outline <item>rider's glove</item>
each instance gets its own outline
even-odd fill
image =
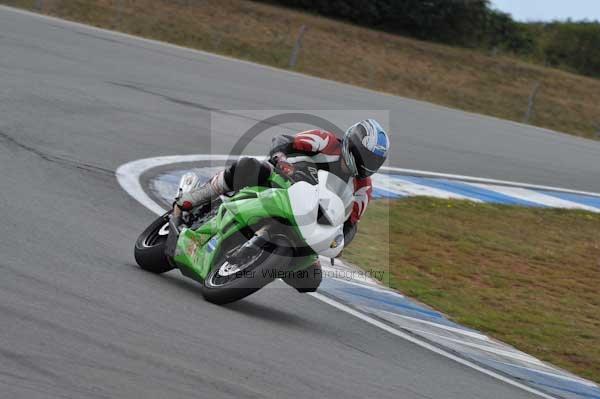
[[[273,165],[277,166],[280,161],[286,161],[287,157],[283,152],[277,152],[272,155],[271,156],[269,160]]]
[[[193,207],[193,199],[190,193],[186,192],[187,193],[182,193],[176,200],[174,204],[174,206],[176,206],[182,210],[184,211],[188,211],[192,209]]]
[[[270,161],[275,167],[281,171],[284,176],[290,176],[294,173],[295,169],[294,165],[288,162],[287,161],[287,155],[282,152],[277,152],[271,156]]]
[[[277,163],[277,168],[281,171],[283,175],[288,176],[288,177],[293,175],[295,170],[295,168],[293,164],[289,163],[286,161],[281,161]]]

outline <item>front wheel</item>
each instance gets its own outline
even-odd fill
[[[151,225],[147,227],[138,238],[135,244],[134,252],[134,256],[138,265],[144,270],[154,273],[160,274],[169,271],[173,269],[169,262],[165,253],[165,247],[169,231],[169,217],[170,211],[154,221]]]
[[[284,244],[280,246],[275,244],[263,248],[242,260],[235,261],[227,257],[220,259],[207,275],[201,289],[203,295],[207,301],[217,304],[227,304],[241,299],[259,290],[277,278],[278,271],[286,268],[289,264],[293,251],[288,245]]]

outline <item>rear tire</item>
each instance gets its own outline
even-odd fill
[[[171,266],[165,253],[165,245],[167,241],[168,233],[169,212],[154,221],[151,225],[146,228],[138,238],[135,244],[134,252],[134,256],[138,265],[144,270],[154,273],[159,274],[172,270],[175,267]]]
[[[230,276],[228,281],[224,282],[218,281],[225,279],[218,273],[228,260],[224,258],[219,260],[206,277],[202,286],[201,291],[205,299],[210,302],[216,304],[221,305],[233,302],[249,296],[273,281],[277,276],[277,271],[281,270],[289,265],[291,256],[293,255],[292,249],[286,245],[274,247],[271,252],[264,250],[261,256],[255,263],[250,265],[237,274]]]

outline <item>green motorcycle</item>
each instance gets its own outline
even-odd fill
[[[334,174],[321,170],[316,173],[287,178],[275,171],[270,175],[268,187],[249,187],[186,212],[180,217],[173,217],[171,211],[158,218],[137,239],[134,252],[136,261],[142,269],[156,273],[163,273],[178,268],[183,275],[201,283],[201,291],[206,300],[219,304],[229,303],[247,297],[279,277],[300,292],[315,291],[321,281],[321,270],[316,261],[319,255],[334,259],[340,254],[344,246],[343,224],[352,210],[353,195],[349,184]],[[192,172],[181,177],[178,195],[195,188],[199,183],[199,178]]]

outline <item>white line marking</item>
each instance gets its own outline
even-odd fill
[[[519,351],[500,342],[494,342],[488,337],[482,334],[440,324],[410,317],[383,310],[368,308],[384,313],[382,317],[396,324],[395,318],[400,318],[409,320],[415,322],[429,325],[441,329],[447,330],[458,334],[467,336],[482,341],[493,343],[493,346],[470,342],[438,334],[431,331],[421,330],[413,328],[409,328],[411,331],[433,336],[438,338],[456,343],[460,345],[468,346],[505,357],[514,359],[540,366],[546,366],[543,362],[536,358],[526,353]],[[391,315],[391,320],[386,317],[385,314]]]
[[[503,362],[498,361],[498,362],[509,366],[518,368],[550,376],[556,378],[571,381],[594,388],[598,388],[598,385],[590,381],[588,381],[574,375],[568,374],[556,374],[552,372],[547,371],[538,369],[532,369],[525,366]],[[547,368],[549,366],[545,365]]]
[[[118,181],[126,191],[149,209],[156,212],[158,206],[145,192],[140,186],[139,178],[144,171],[154,167],[175,163],[207,161],[224,161],[237,158],[226,155],[218,154],[213,155],[201,154],[195,155],[178,155],[149,158],[133,161],[125,164],[119,167],[116,172]],[[455,179],[462,179],[466,182],[474,182],[485,183],[535,189],[546,190],[600,197],[599,193],[584,192],[553,187],[532,185],[515,182],[487,179],[468,176],[464,176],[391,167],[383,167],[383,169],[400,173],[408,174],[412,173],[417,175]],[[249,155],[244,155],[247,156],[261,159],[265,156]],[[380,181],[381,177],[376,177],[375,180]],[[382,185],[384,189],[387,186]]]
[[[509,350],[505,350],[495,347],[484,345],[474,343],[445,336],[428,331],[413,329],[411,331],[432,336],[444,340],[452,342],[456,344],[474,348],[506,358],[510,358],[540,366],[545,365],[540,360],[521,352]]]
[[[425,196],[446,199],[452,199],[467,200],[477,202],[484,202],[478,199],[444,190],[422,185],[402,178],[402,175],[397,175],[392,178],[382,174],[375,174],[372,178],[375,188],[381,188],[396,194],[410,196]]]
[[[491,341],[489,337],[480,333],[459,328],[449,326],[433,322],[427,320],[419,319],[384,310],[377,310],[378,311],[396,317],[408,320],[414,322],[428,325],[432,326],[436,328],[442,329],[459,334],[484,341]]]
[[[363,280],[349,279],[333,277],[329,277],[330,279],[342,282],[346,284],[354,285],[356,286],[378,292],[378,293],[389,294],[391,293],[398,296],[398,297],[402,298],[405,296],[392,291],[381,287],[375,282],[363,282]],[[327,267],[322,267],[326,270],[327,270]],[[327,273],[324,274],[327,276]]]
[[[428,350],[466,366],[508,384],[544,398],[549,399],[558,399],[554,397],[516,381],[497,373],[482,367],[478,365],[419,339],[396,329],[384,323],[345,305],[318,293],[308,293],[313,297],[332,306],[364,321],[383,330]]]
[[[517,198],[547,206],[556,208],[573,209],[577,209],[595,212],[600,212],[600,209],[571,201],[543,194],[539,192],[524,188],[475,183],[465,182],[465,184],[501,193],[510,197]]]
[[[116,171],[116,176],[119,183],[124,190],[143,205],[155,213],[161,214],[166,210],[155,202],[144,190],[141,185],[140,178],[144,172],[155,167],[178,163],[208,161],[226,161],[232,158],[226,155],[186,155],[164,156],[142,159],[134,161],[121,165]],[[265,157],[252,156],[256,158],[263,158]]]
[[[465,182],[471,182],[495,184],[511,186],[534,189],[567,193],[584,195],[587,196],[600,197],[600,193],[581,191],[561,188],[557,187],[540,185],[536,185],[518,182],[509,181],[475,177],[462,175],[441,173],[410,169],[382,166],[381,170],[396,172],[403,174],[413,175],[427,177],[447,178],[448,179],[459,180]]]
[[[144,172],[152,168],[169,164],[202,161],[221,161],[231,159],[225,155],[185,155],[183,156],[166,156],[144,159],[130,162],[119,167],[116,172],[117,180],[126,192],[156,214],[162,214],[165,210],[150,198],[143,189],[139,179]],[[403,332],[343,304],[318,293],[310,293],[315,298],[383,330],[433,352],[508,384],[547,399],[557,399],[552,396],[485,368]]]

